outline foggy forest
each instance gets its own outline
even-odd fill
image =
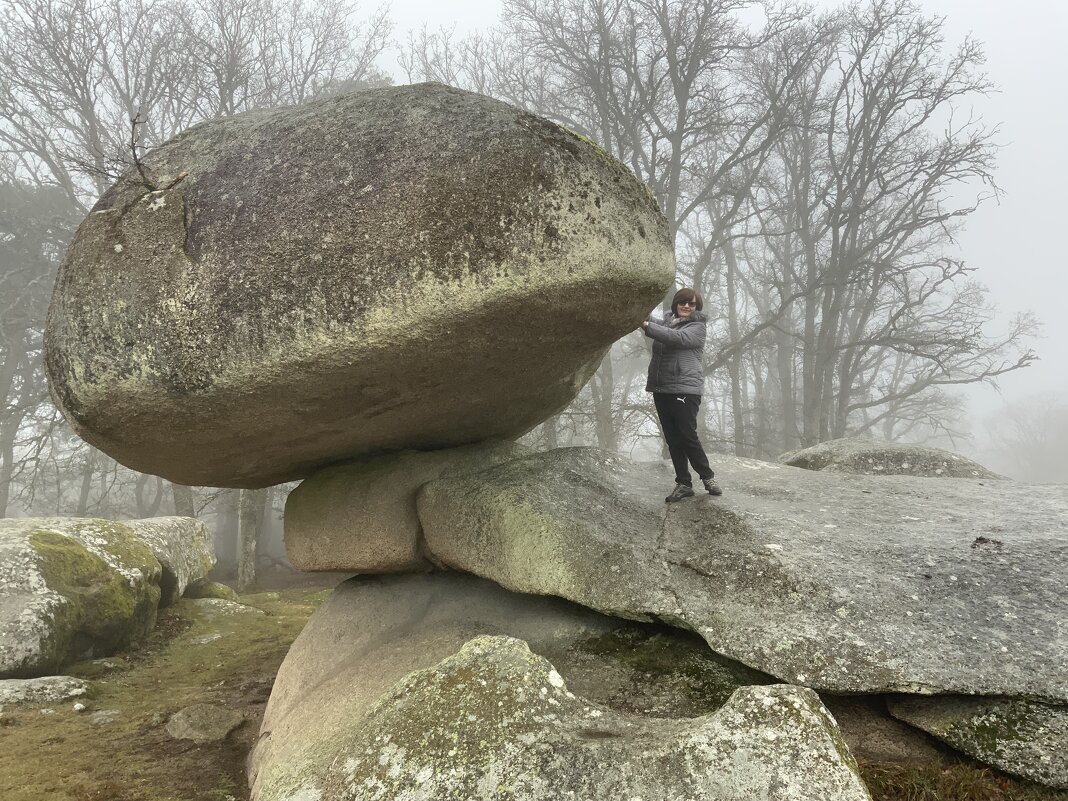
[[[214,528],[222,560],[232,559],[239,527],[258,531],[265,558],[281,559],[279,518],[289,484],[260,491],[189,488],[127,469],[75,437],[50,400],[42,362],[42,336],[55,273],[75,228],[104,190],[145,152],[198,122],[255,109],[298,104],[352,89],[434,81],[490,95],[549,118],[597,144],[629,167],[652,192],[675,237],[678,285],[698,288],[710,318],[705,402],[698,428],[709,451],[773,460],[786,451],[845,436],[934,444],[967,453],[975,425],[987,426],[989,467],[1034,482],[1067,482],[1068,406],[1054,395],[1013,404],[986,421],[970,421],[960,387],[1003,379],[1035,362],[1040,321],[1026,313],[995,327],[991,299],[954,237],[977,207],[997,199],[998,126],[971,113],[973,99],[993,90],[998,77],[985,74],[983,46],[974,40],[947,41],[943,21],[908,0],[872,0],[819,12],[795,2],[769,4],[757,15],[744,0],[505,0],[500,21],[469,35],[442,28],[397,32],[387,7],[368,12],[342,0],[3,0],[0,12],[0,410],[0,516],[61,515],[119,518],[173,513],[203,517]],[[655,413],[643,383],[649,348],[638,331],[619,340],[573,404],[523,438],[538,449],[584,443],[644,459],[663,458]],[[383,54],[399,48],[399,72],[387,70]]]

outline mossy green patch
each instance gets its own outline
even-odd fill
[[[614,662],[624,669],[624,677],[606,693],[604,687],[590,686],[581,673],[571,669],[567,658],[549,657],[567,678],[569,686],[581,695],[594,699],[620,711],[669,717],[693,717],[717,711],[739,686],[775,683],[773,678],[712,652],[699,637],[664,626],[633,624],[578,642],[572,654],[580,660],[583,653],[596,657],[602,666],[597,672],[603,677],[609,674],[602,665]]]
[[[54,671],[66,660],[85,653],[105,654],[126,647],[140,640],[154,624],[159,595],[159,586],[145,582],[139,586],[132,586],[120,572],[76,540],[54,531],[38,530],[30,533],[30,543],[39,558],[39,567],[47,587],[67,600],[55,607],[53,630],[48,642],[49,663]]]
[[[111,668],[99,661],[75,663],[68,673],[92,679],[85,712],[74,713],[71,701],[52,705],[54,714],[42,714],[38,706],[4,710],[6,725],[0,733],[0,798],[9,801],[214,801],[248,798],[243,761],[255,737],[275,673],[294,638],[330,590],[320,586],[280,591],[275,598],[248,596],[261,612],[220,613],[203,603],[184,599],[161,613],[159,623],[141,650],[110,658]],[[220,704],[244,712],[247,722],[222,743],[199,747],[171,738],[163,728],[170,715],[185,707],[203,702]],[[93,726],[91,714],[101,710],[118,710],[119,716],[111,723]]]

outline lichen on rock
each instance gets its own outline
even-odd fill
[[[57,672],[63,664],[75,658],[109,654],[139,642],[154,627],[160,595],[161,566],[146,544],[126,525],[112,521],[89,519],[48,518],[44,519],[7,519],[0,522],[0,676],[25,678]]]
[[[551,663],[531,652],[524,642],[505,636],[482,636],[469,641],[458,652],[429,668],[411,673],[385,692],[353,726],[341,752],[320,754],[323,761],[309,774],[292,776],[289,784],[261,784],[254,795],[256,801],[288,801],[303,794],[326,801],[497,799],[513,801],[638,798],[719,800],[758,797],[787,801],[870,798],[830,715],[810,690],[782,685],[739,688],[719,711],[705,716],[667,721],[621,714],[574,695]]]
[[[204,122],[144,156],[144,165],[157,174],[186,175],[171,188],[151,193],[128,175],[105,193],[79,229],[59,272],[46,329],[46,364],[55,401],[80,436],[132,468],[191,485],[262,487],[302,477],[341,461],[410,448],[428,450],[520,435],[572,401],[612,342],[636,327],[674,279],[673,248],[667,222],[646,190],[625,166],[561,127],[502,102],[437,83],[349,93],[295,107],[253,112]],[[599,315],[586,314],[590,295],[599,297]]]

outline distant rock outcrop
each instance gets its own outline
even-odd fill
[[[279,672],[250,767],[255,801],[311,798],[327,801],[415,798],[434,800],[508,798],[518,801],[562,801],[566,799],[769,798],[819,801],[869,798],[832,718],[811,690],[783,685],[733,687],[709,709],[717,693],[706,686],[693,694],[702,701],[681,713],[644,715],[627,699],[625,712],[605,698],[604,687],[614,685],[621,665],[606,652],[605,642],[622,623],[555,599],[522,597],[470,576],[442,575],[353,580],[341,586],[305,627]],[[686,688],[678,680],[694,670],[686,659],[688,647],[681,634],[674,645],[681,659],[663,659],[663,674],[652,680],[664,695]],[[741,671],[734,682],[760,680]],[[633,662],[635,648],[620,649]]]
[[[698,632],[715,651],[786,681],[830,692],[958,692],[1068,701],[1068,643],[1062,622],[1068,617],[1064,578],[1068,573],[1068,486],[1027,486],[997,481],[997,492],[975,480],[838,475],[798,470],[763,462],[718,456],[715,464],[726,494],[665,505],[662,491],[673,482],[668,464],[639,464],[595,449],[575,448],[536,454],[469,476],[444,477],[425,485],[417,499],[429,552],[448,565],[480,575],[516,591],[560,596],[615,616],[663,621]]]
[[[131,520],[125,522],[142,541],[147,544],[161,564],[162,572],[160,583],[161,593],[160,606],[166,606],[172,604],[183,595],[190,584],[204,580],[215,564],[214,543],[210,532],[203,522],[187,517],[172,516]]]
[[[647,189],[622,165],[594,144],[544,119],[489,98],[436,83],[350,93],[300,106],[219,118],[194,127],[142,158],[152,187],[133,171],[104,194],[77,232],[59,273],[46,329],[46,361],[54,400],[80,436],[129,467],[191,485],[261,487],[303,477],[333,463],[391,450],[440,448],[521,434],[566,405],[583,386],[612,342],[636,327],[674,280],[673,248],[667,223]]]
[[[812,470],[870,475],[904,475],[951,478],[1004,479],[973,461],[946,450],[911,444],[901,444],[858,438],[844,438],[823,442],[811,447],[782,454],[778,461],[787,465]]]

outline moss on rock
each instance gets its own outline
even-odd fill
[[[125,524],[105,520],[50,518],[7,520],[0,532],[11,554],[22,553],[23,574],[8,581],[8,590],[24,597],[24,608],[0,621],[5,634],[5,647],[11,651],[0,671],[7,676],[28,677],[57,672],[64,663],[76,658],[108,654],[138,644],[154,626],[160,595],[161,566],[150,550]],[[1,566],[5,575],[17,568],[12,563]]]

